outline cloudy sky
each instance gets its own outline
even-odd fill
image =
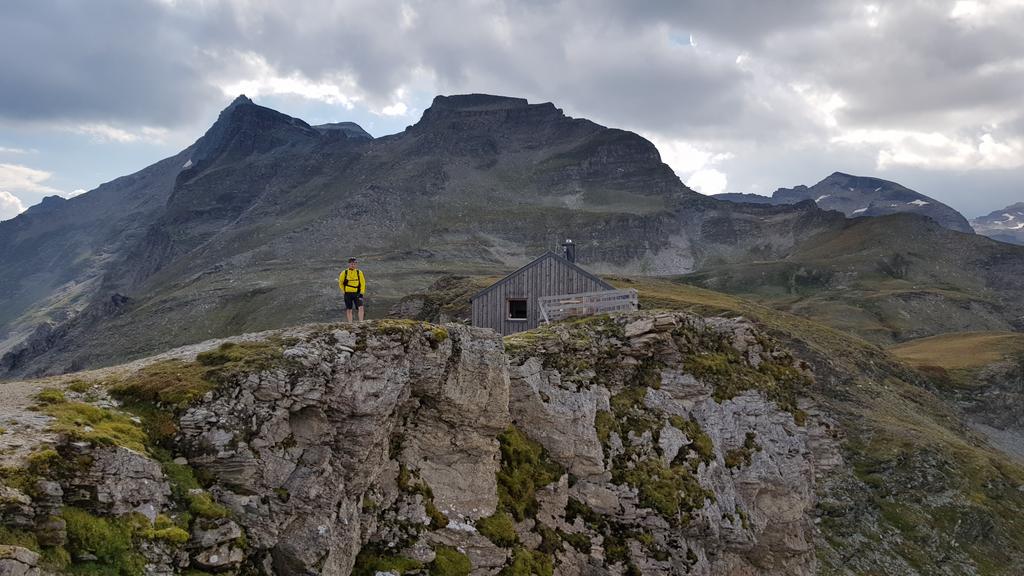
[[[776,187],[815,183],[835,170],[891,179],[953,205],[971,218],[1024,198],[1024,0],[858,2],[818,0],[619,1],[605,0],[302,1],[242,0],[10,0],[0,10],[0,219],[9,218],[49,194],[74,195],[179,151],[201,135],[224,106],[239,93],[311,123],[353,120],[375,136],[397,132],[414,123],[435,94],[486,92],[553,102],[568,114],[638,132],[656,143],[664,158],[690,187],[707,194],[725,191],[770,194]]]

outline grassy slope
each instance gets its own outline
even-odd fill
[[[936,366],[949,370],[980,368],[986,365],[1018,355],[1024,354],[1024,334],[1009,332],[970,332],[948,334],[911,341],[890,348],[890,352],[903,361],[916,367]]]
[[[944,400],[931,391],[930,382],[874,344],[815,322],[742,299],[666,280],[617,278],[612,282],[621,287],[637,288],[644,308],[667,308],[749,317],[784,341],[815,368],[817,383],[811,397],[839,421],[835,436],[842,439],[846,467],[825,475],[820,485],[820,526],[819,556],[822,574],[1019,574],[1024,565],[1024,471],[970,430]]]
[[[892,348],[892,353],[927,376],[938,392],[959,408],[972,426],[1020,463],[1024,463],[1024,333],[970,332],[949,334],[912,341]]]
[[[1014,279],[1024,263],[1024,252],[1016,247],[946,230],[928,221],[900,216],[854,220],[838,232],[829,232],[809,241],[784,260],[713,267],[681,278],[688,283],[741,296],[858,335],[873,342],[886,345],[945,332],[981,330],[988,331],[1011,331],[1021,312],[1020,283]]]

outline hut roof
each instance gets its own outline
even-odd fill
[[[527,264],[497,281],[490,286],[479,291],[470,298],[471,301],[491,291],[497,286],[510,278],[519,274],[529,269],[550,258],[555,258],[561,263],[566,265],[574,269],[582,275],[596,282],[609,290],[615,290],[615,287],[611,285],[597,276],[587,271],[578,265],[549,250],[543,254]]]

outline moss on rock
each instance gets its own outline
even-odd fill
[[[154,363],[144,367],[126,379],[111,386],[111,393],[125,401],[156,403],[179,409],[189,405],[220,385],[232,382],[241,375],[267,370],[287,364],[283,354],[283,345],[280,341],[271,339],[266,341],[238,343],[228,342],[221,344],[218,348],[197,354],[195,362],[172,359]]]
[[[672,426],[683,432],[691,442],[689,446],[697,455],[702,462],[709,463],[714,460],[715,456],[713,443],[711,439],[696,421],[673,415],[668,419]]]
[[[42,405],[39,410],[55,419],[50,427],[53,431],[67,435],[72,438],[91,442],[102,445],[116,445],[143,453],[148,453],[147,444],[148,437],[138,421],[130,415],[118,410],[100,407],[82,402],[57,402]]]
[[[497,474],[499,504],[518,521],[535,515],[537,508],[535,495],[537,490],[557,480],[563,473],[563,468],[548,458],[546,452],[540,444],[530,439],[515,427],[510,427],[499,436],[501,456],[501,466]]]
[[[224,518],[229,516],[229,511],[222,505],[214,501],[208,492],[193,492],[188,495],[189,507],[189,511],[197,517],[208,519],[217,519]]]
[[[744,465],[750,465],[754,453],[762,450],[762,448],[756,441],[756,433],[752,432],[747,432],[745,438],[744,443],[741,447],[727,451],[725,457],[725,465],[729,468],[737,468]]]
[[[514,550],[511,562],[499,572],[499,576],[552,576],[553,572],[553,562],[551,556],[538,551],[531,551],[522,547],[518,547]]]
[[[608,411],[600,410],[595,413],[595,428],[598,439],[604,449],[606,458],[607,456],[612,432],[618,432],[618,425],[612,413]]]
[[[423,565],[420,561],[394,554],[394,551],[385,550],[379,547],[370,545],[362,548],[356,558],[352,571],[352,576],[374,576],[381,572],[387,573],[392,572],[401,575],[414,571],[422,570]]]
[[[448,546],[441,545],[434,548],[436,558],[430,565],[430,574],[433,576],[468,576],[472,569],[471,562],[467,556],[455,548]]]
[[[613,481],[630,485],[638,490],[641,505],[654,510],[671,522],[688,521],[689,513],[703,507],[706,499],[715,497],[712,492],[702,487],[696,477],[685,467],[679,465],[665,466],[659,458],[647,458],[630,467],[613,469]]]
[[[430,525],[435,528],[444,528],[449,524],[449,519],[435,505],[433,491],[427,483],[411,472],[404,464],[400,464],[398,476],[396,482],[400,490],[407,493],[421,496],[424,508],[427,515],[430,520]]]
[[[80,557],[87,554],[96,557],[95,561],[81,563],[74,568],[75,572],[114,574],[125,576],[136,576],[143,573],[145,559],[138,551],[134,539],[136,524],[122,519],[114,520],[95,516],[84,510],[73,507],[64,507],[62,514],[67,528],[67,547],[72,557]]]
[[[500,510],[490,516],[479,519],[476,523],[476,527],[478,531],[496,545],[502,547],[512,547],[517,541],[517,537],[512,518],[507,512]]]
[[[43,404],[53,404],[62,403],[66,401],[65,393],[62,390],[54,388],[45,388],[35,396],[37,401]]]

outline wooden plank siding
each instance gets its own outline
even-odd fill
[[[503,335],[519,332],[537,327],[542,321],[537,299],[541,297],[586,292],[593,292],[615,289],[611,285],[553,252],[549,252],[473,296],[471,300],[472,306],[472,325],[491,328]],[[508,320],[508,299],[525,299],[527,303],[527,318],[523,320]]]

